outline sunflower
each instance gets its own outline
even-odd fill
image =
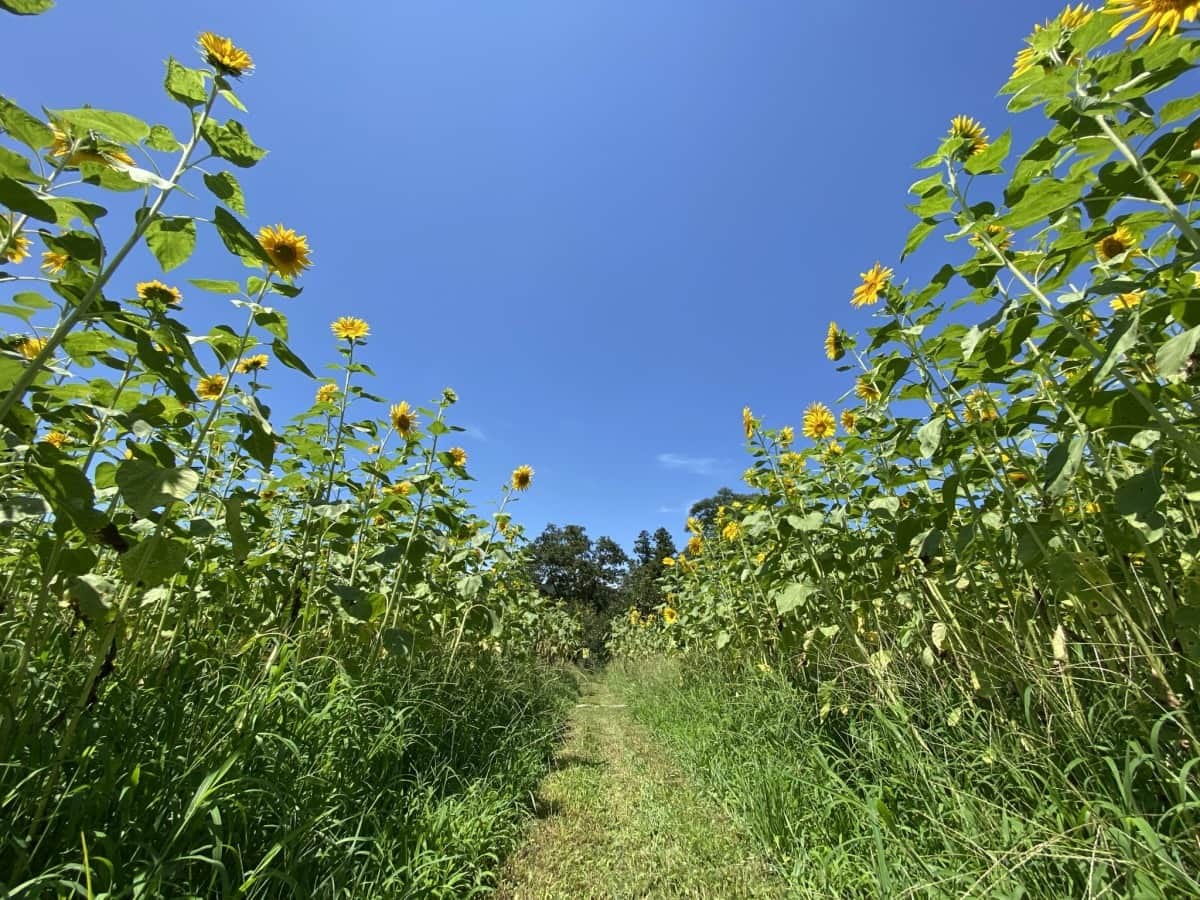
[[[1081,316],[1081,326],[1084,331],[1090,338],[1094,339],[1099,335],[1101,328],[1100,319],[1089,309],[1085,309]]]
[[[699,535],[702,531],[702,524],[699,519],[693,516],[689,516],[686,522],[686,527],[689,532],[694,535]]]
[[[976,120],[968,116],[960,115],[952,119],[948,137],[952,139],[960,139],[963,143],[960,152],[964,158],[969,158],[983,152],[989,145],[984,126]]]
[[[220,36],[212,32],[204,32],[199,35],[198,42],[202,57],[221,74],[235,77],[239,77],[253,69],[254,65],[250,55],[244,50],[234,45],[231,39]]]
[[[202,377],[198,383],[197,392],[198,396],[204,400],[218,400],[223,396],[226,386],[227,381],[226,376],[219,374]]]
[[[662,558],[661,562],[662,566],[669,568],[675,566],[675,559],[670,556]]]
[[[803,421],[803,434],[807,437],[816,440],[833,437],[836,427],[836,421],[830,409],[820,402],[814,402],[805,411]]]
[[[999,414],[994,401],[987,389],[979,388],[969,393],[965,398],[965,419],[967,423],[981,422],[990,422],[998,420]]]
[[[247,374],[261,370],[266,368],[269,362],[269,358],[267,354],[258,354],[243,358],[236,366],[236,372],[239,374]]]
[[[749,440],[753,437],[754,430],[757,424],[754,418],[750,406],[744,406],[742,413],[742,420],[746,439]]]
[[[1110,301],[1110,306],[1114,312],[1128,311],[1133,309],[1142,302],[1143,296],[1141,290],[1119,294]]]
[[[406,496],[413,491],[414,487],[411,481],[405,480],[385,488],[385,493],[401,496]]]
[[[1087,24],[1095,13],[1084,4],[1080,3],[1074,7],[1066,6],[1056,19],[1046,21],[1044,25],[1035,25],[1033,33],[1025,40],[1030,45],[1022,49],[1014,59],[1012,78],[1016,78],[1038,65],[1046,66],[1061,61],[1072,62],[1073,54],[1069,42],[1071,33]],[[1056,27],[1059,29],[1057,37],[1051,35],[1049,40],[1057,40],[1052,48],[1043,46],[1046,42],[1038,39],[1042,33]]]
[[[1107,261],[1133,250],[1139,242],[1138,237],[1123,225],[1117,227],[1113,232],[1096,242],[1094,246],[1100,261]]]
[[[840,415],[840,422],[843,428],[847,433],[852,434],[857,431],[857,422],[858,418],[856,413],[850,409],[844,409]]]
[[[740,536],[741,532],[740,525],[736,522],[728,522],[723,528],[721,533],[723,538],[727,541],[734,541]]]
[[[862,400],[869,403],[878,401],[881,397],[881,392],[871,379],[865,376],[860,376],[856,381],[854,392],[857,397]]]
[[[1012,233],[1005,227],[997,223],[988,223],[980,234],[972,234],[969,239],[970,243],[977,248],[986,249],[985,238],[1002,253],[1012,247]]]
[[[94,163],[109,166],[115,161],[127,166],[134,166],[134,160],[120,145],[112,142],[100,142],[94,139],[81,140],[77,143],[70,131],[51,123],[52,143],[48,152],[51,158],[56,159],[66,157],[64,167],[76,167],[83,163]]]
[[[451,387],[446,387],[442,393],[442,400],[445,405],[452,405],[456,403],[458,399],[457,393]]]
[[[467,461],[468,455],[464,448],[460,447],[454,447],[450,449],[449,453],[455,466],[460,467],[465,466]]]
[[[321,386],[316,393],[315,403],[329,403],[335,400],[339,392],[339,390],[335,384],[328,383]]]
[[[841,331],[835,322],[831,320],[824,341],[824,348],[827,358],[831,361],[839,361],[845,354],[845,333]]]
[[[703,549],[703,539],[697,535],[693,535],[688,541],[686,547],[686,552],[693,557],[702,555]]]
[[[844,449],[842,445],[835,440],[831,440],[826,449],[826,456],[830,458],[840,456],[844,454]]]
[[[48,250],[43,253],[42,257],[41,268],[49,274],[54,275],[59,274],[65,270],[71,259],[68,254]]]
[[[51,445],[58,449],[61,449],[72,440],[68,434],[58,430],[52,430],[42,438],[43,442]]]
[[[182,295],[179,289],[165,284],[157,279],[152,281],[136,283],[135,289],[139,299],[145,302],[157,302],[172,306],[179,306],[182,300]]]
[[[629,621],[631,625],[638,625],[641,620],[640,612],[636,608],[632,608],[629,613]]]
[[[8,237],[6,247],[0,257],[0,262],[8,262],[15,265],[23,262],[30,254],[31,240],[19,232],[18,232]],[[5,243],[5,236],[10,234],[11,222],[5,222],[6,228],[0,228],[0,243]]]
[[[788,425],[780,428],[777,439],[777,441],[781,447],[788,447],[793,443],[795,434],[793,426]]]
[[[530,487],[534,471],[529,465],[522,465],[515,469],[511,475],[511,485],[513,489],[520,491],[525,491]]]
[[[365,339],[370,333],[368,323],[360,318],[344,316],[336,319],[330,326],[332,334],[338,339],[353,342]]]
[[[678,613],[672,606],[666,606],[662,611],[662,617],[665,625],[670,626],[676,624],[678,620]]]
[[[1149,43],[1154,43],[1163,32],[1174,35],[1182,21],[1194,22],[1200,12],[1200,2],[1196,0],[1108,0],[1103,12],[1114,15],[1127,17],[1110,28],[1110,36],[1114,37],[1144,19],[1141,28],[1128,37],[1126,41],[1132,41],[1153,31]]]
[[[282,224],[261,227],[257,237],[263,250],[271,261],[270,268],[285,278],[295,278],[305,269],[311,267],[310,254],[306,236],[297,234],[293,229],[285,228]]]
[[[14,349],[17,353],[27,360],[31,361],[37,357],[47,345],[47,340],[39,337],[32,337],[22,339],[15,344]]]
[[[417,424],[417,418],[414,410],[407,401],[403,401],[390,407],[390,417],[393,428],[401,435],[407,437]]]
[[[892,269],[883,266],[878,261],[866,272],[861,273],[862,282],[854,291],[850,302],[855,308],[875,304],[879,299],[879,295],[886,290],[889,280],[894,273]]]

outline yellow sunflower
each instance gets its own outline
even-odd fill
[[[1128,311],[1133,309],[1141,303],[1143,298],[1143,293],[1140,291],[1135,291],[1119,294],[1110,301],[1110,306],[1114,312]]]
[[[952,119],[948,137],[954,139],[959,139],[963,141],[963,148],[960,152],[964,158],[970,158],[986,150],[989,145],[985,131],[984,126],[976,120],[968,116],[960,115]]]
[[[780,446],[785,448],[789,446],[793,443],[795,434],[793,426],[787,425],[780,428],[777,440]]]
[[[520,491],[525,491],[530,487],[534,471],[529,465],[522,465],[515,469],[511,475],[511,485],[513,489]]]
[[[1100,319],[1089,309],[1085,309],[1081,316],[1081,327],[1089,337],[1094,339],[1099,335],[1101,328]]]
[[[321,386],[316,393],[316,403],[329,403],[334,401],[338,395],[339,390],[335,384],[328,383]]]
[[[889,280],[894,273],[892,269],[883,266],[877,261],[868,271],[861,273],[862,283],[854,290],[850,303],[856,308],[874,304],[878,302],[880,294],[886,290]]]
[[[283,277],[288,279],[296,277],[305,269],[311,267],[310,254],[306,236],[297,234],[293,229],[285,228],[282,224],[261,227],[257,237],[262,248],[271,262],[271,269]]]
[[[1181,22],[1194,22],[1200,12],[1200,0],[1107,0],[1104,12],[1108,14],[1127,17],[1110,28],[1110,36],[1114,37],[1143,20],[1141,28],[1128,37],[1126,41],[1132,41],[1153,31],[1150,43],[1154,43],[1162,33],[1175,34]]]
[[[693,535],[688,541],[686,548],[686,552],[693,557],[702,555],[703,549],[703,539],[697,535]]]
[[[852,409],[844,409],[840,415],[840,421],[843,428],[847,433],[852,434],[856,432],[857,428],[857,415]]]
[[[965,419],[967,423],[982,422],[990,422],[998,420],[999,416],[994,400],[986,389],[980,388],[969,393],[965,398]]]
[[[819,440],[833,437],[836,427],[836,421],[830,409],[822,403],[814,402],[805,411],[803,421],[803,434],[813,440]]]
[[[344,316],[336,319],[330,326],[332,334],[339,339],[354,342],[365,339],[370,333],[368,323],[360,318]]]
[[[406,400],[390,406],[390,420],[395,431],[403,436],[407,437],[416,426],[417,420],[415,411]]]
[[[173,306],[181,305],[182,297],[181,291],[177,288],[169,286],[158,280],[137,283],[135,289],[139,299],[145,302],[157,302]]]
[[[686,527],[689,532],[695,535],[702,533],[702,524],[698,518],[691,516],[689,516],[686,522]]]
[[[202,400],[218,400],[223,396],[226,386],[227,381],[226,376],[219,374],[202,377],[198,383],[197,394]]]
[[[266,368],[269,362],[269,358],[267,354],[258,354],[245,357],[236,365],[236,372],[239,374],[247,374],[261,370]]]
[[[239,77],[253,69],[254,64],[249,53],[233,44],[231,39],[209,32],[204,32],[199,35],[198,42],[202,57],[221,74],[235,77]]]
[[[631,608],[629,615],[629,621],[631,625],[639,625],[641,618],[640,611],[635,608]]]
[[[18,231],[7,240],[7,246],[0,256],[0,262],[7,262],[16,265],[22,263],[30,254],[31,240]],[[5,243],[5,237],[11,227],[11,223],[5,223],[8,227],[0,228],[0,244]]]
[[[449,453],[455,466],[460,467],[465,466],[467,461],[468,455],[464,448],[460,447],[454,447],[450,449]]]
[[[71,259],[68,254],[48,250],[43,253],[42,257],[41,268],[49,274],[54,275],[59,274],[65,270]]]
[[[31,361],[37,357],[47,345],[47,340],[39,337],[32,337],[22,339],[15,344],[14,349],[17,353],[27,360]]]
[[[830,321],[824,342],[824,349],[828,360],[833,361],[840,360],[845,354],[845,333],[841,331],[835,321]]]
[[[983,230],[982,234],[972,234],[968,241],[974,246],[981,249],[986,247],[984,236],[1002,253],[1012,247],[1012,233],[1005,227],[997,223],[989,223]]]
[[[665,625],[671,626],[677,623],[678,619],[678,613],[672,606],[666,606],[662,611],[662,617]]]
[[[723,538],[727,541],[734,541],[741,535],[741,526],[736,522],[728,522],[723,528],[721,533]]]
[[[826,453],[827,457],[836,457],[844,454],[844,447],[835,439],[830,441],[830,442],[826,449]]]
[[[1115,230],[1094,244],[1097,255],[1101,261],[1107,261],[1134,250],[1140,239],[1125,226],[1117,226]]]
[[[83,163],[95,163],[112,167],[113,160],[127,166],[134,166],[134,159],[118,144],[98,141],[92,138],[85,139],[78,142],[70,132],[57,124],[51,123],[52,143],[48,152],[51,158],[58,159],[66,157],[64,167],[76,167]]]
[[[52,430],[42,438],[43,442],[47,443],[58,449],[62,449],[67,444],[71,442],[70,436],[63,432],[58,430]]]
[[[878,401],[881,397],[881,392],[871,379],[865,376],[860,376],[856,381],[854,392],[857,397],[865,402],[872,403]]]
[[[669,568],[675,566],[675,559],[670,556],[662,558],[661,562],[662,566]]]
[[[746,439],[749,440],[753,437],[754,430],[757,424],[754,418],[750,406],[744,406],[742,413],[742,420]]]
[[[385,489],[385,493],[401,496],[405,496],[412,492],[414,486],[411,481],[404,480]]]
[[[1075,6],[1066,6],[1056,19],[1046,21],[1044,25],[1035,25],[1033,33],[1025,40],[1029,45],[1021,50],[1014,59],[1012,78],[1016,78],[1038,65],[1048,66],[1056,61],[1070,62],[1073,58],[1069,42],[1070,34],[1090,21],[1094,12],[1081,2]],[[1057,42],[1052,51],[1038,50],[1035,44],[1040,33],[1056,26],[1060,31]]]

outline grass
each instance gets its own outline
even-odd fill
[[[567,900],[573,898],[685,897],[692,898],[769,898],[786,896],[782,887],[752,850],[745,833],[693,784],[687,769],[629,717],[627,709],[616,699],[605,673],[585,682],[566,742],[556,756],[553,770],[540,787],[536,805],[539,817],[528,843],[509,861],[500,896],[509,900]]]

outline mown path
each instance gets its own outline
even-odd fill
[[[566,738],[537,797],[537,815],[528,842],[508,861],[498,896],[507,900],[599,900],[611,898],[719,898],[725,900],[786,897],[786,892],[716,805],[703,796],[656,743],[628,714],[602,676],[586,680]]]

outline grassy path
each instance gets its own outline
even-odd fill
[[[699,793],[645,731],[633,721],[602,676],[586,681],[565,742],[537,797],[537,818],[529,840],[508,863],[498,896],[511,900],[598,900],[602,898],[716,898],[726,900],[785,897],[785,892],[716,805]]]

